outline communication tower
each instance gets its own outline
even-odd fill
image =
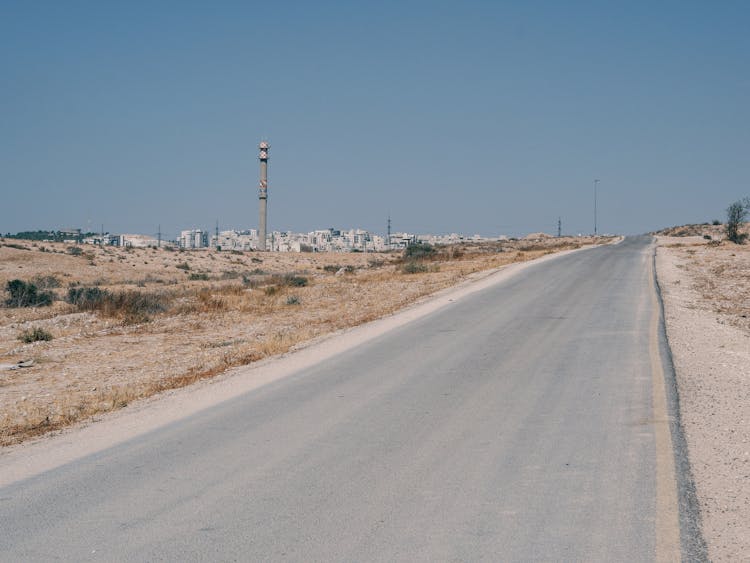
[[[259,239],[258,250],[262,251],[266,251],[267,211],[267,194],[268,186],[267,179],[268,151],[271,145],[266,141],[261,141],[259,145],[260,176],[259,193],[259,228],[258,235]]]

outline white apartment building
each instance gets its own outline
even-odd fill
[[[219,247],[223,250],[229,250],[248,251],[256,249],[258,245],[258,233],[256,229],[251,229],[242,231],[230,230],[220,231],[218,241],[215,235],[211,237],[211,247]]]
[[[195,249],[208,247],[208,232],[200,229],[195,229],[191,230],[182,230],[178,241],[180,248],[187,249]]]

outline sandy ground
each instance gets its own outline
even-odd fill
[[[675,237],[659,236],[658,240],[657,271],[663,294],[668,338],[673,356],[679,391],[681,415],[687,441],[690,461],[701,511],[703,533],[712,561],[750,561],[750,245],[738,246],[728,242],[710,242],[701,236]],[[706,234],[718,236],[717,228],[705,227]]]
[[[0,288],[13,279],[32,281],[54,293],[57,300],[49,307],[0,307],[0,445],[9,445],[127,405],[133,401],[217,375],[227,370],[286,352],[301,344],[390,314],[426,296],[457,284],[481,272],[594,242],[590,238],[548,239],[478,245],[471,244],[443,249],[421,265],[416,273],[405,273],[401,254],[341,254],[247,253],[206,251],[181,252],[162,249],[123,249],[80,246],[74,253],[69,245],[0,239]],[[123,293],[161,300],[165,310],[141,315],[122,312],[83,311],[64,300],[70,289],[93,288],[117,294]],[[20,340],[24,333],[36,329],[47,331],[53,340],[26,343]],[[10,371],[1,367],[32,359],[34,366]],[[307,280],[304,286],[289,285],[282,276],[297,276]]]

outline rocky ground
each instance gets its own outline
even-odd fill
[[[667,333],[676,369],[682,418],[689,450],[689,455],[701,511],[703,531],[712,561],[748,561],[750,552],[750,245],[738,245],[722,240],[722,226],[694,225],[671,229],[658,237],[657,271],[664,298]]]
[[[53,302],[50,306],[18,307],[7,304],[0,308],[0,445],[8,445],[126,405],[135,400],[221,373],[227,369],[288,351],[297,344],[392,313],[424,296],[467,279],[475,273],[606,239],[541,237],[534,240],[452,246],[415,260],[404,260],[401,253],[310,254],[199,251],[183,252],[161,248],[124,249],[0,239],[0,289],[15,279],[34,284],[39,292],[50,292]],[[11,293],[0,295],[5,302]]]

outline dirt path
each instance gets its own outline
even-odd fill
[[[700,237],[659,237],[657,256],[657,272],[663,294],[668,338],[672,351],[679,391],[681,415],[689,450],[689,455],[701,511],[703,532],[712,561],[748,561],[750,552],[750,247],[723,242],[718,245]]]

